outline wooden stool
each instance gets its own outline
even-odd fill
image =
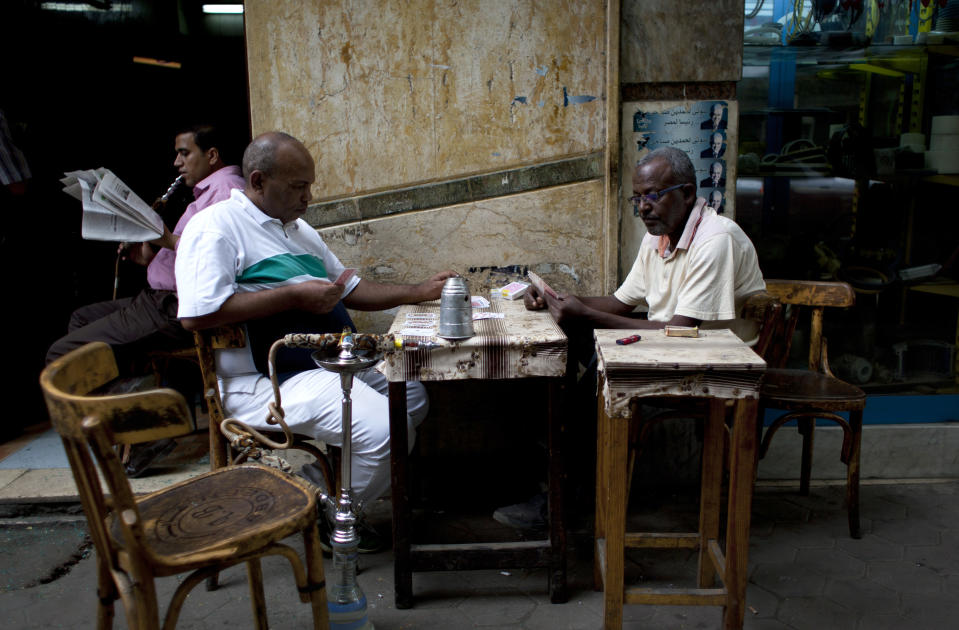
[[[723,629],[742,628],[746,585],[751,501],[757,448],[757,401],[764,362],[728,330],[701,331],[699,339],[669,338],[661,331],[596,330],[600,385],[597,445],[597,486],[594,579],[596,589],[604,589],[604,629],[622,628],[623,604],[690,605],[724,606]],[[709,410],[705,425],[699,531],[674,533],[626,533],[628,438],[630,418],[642,396],[672,396],[708,398]],[[699,554],[697,588],[649,588],[624,586],[625,547],[648,548],[698,549]],[[724,450],[727,431],[729,439],[729,480],[725,550],[719,546]],[[641,334],[643,340],[629,346],[615,346],[615,339],[635,333]],[[726,400],[735,400],[732,425],[728,430],[724,421]],[[721,585],[713,585],[718,574]]]

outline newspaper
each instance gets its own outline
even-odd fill
[[[164,225],[161,217],[108,169],[100,168],[93,170],[73,171],[65,173],[65,177],[60,180],[64,185],[64,192],[81,201],[83,210],[81,232],[83,239],[125,242],[147,241],[159,238],[164,233]]]

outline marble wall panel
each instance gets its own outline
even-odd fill
[[[465,276],[474,295],[486,295],[491,286],[501,286],[509,275],[525,274],[526,267],[538,271],[557,290],[596,295],[602,291],[601,267],[603,180],[584,182],[393,217],[388,217],[322,229],[320,235],[346,266],[358,267],[360,276],[379,282],[400,283],[419,282],[435,272],[450,268]],[[363,330],[384,331],[393,317],[389,314],[354,313],[356,324]]]
[[[678,0],[622,0],[621,60],[620,79],[621,84],[657,82],[737,81],[741,78],[744,5],[742,0],[711,0],[707,2],[695,2]]]
[[[540,162],[602,149],[605,130],[605,0],[585,0],[559,5],[551,0],[514,1],[464,0],[454,3],[431,0],[392,3],[337,0],[249,0],[245,6],[253,133],[279,128],[302,139],[317,159],[319,177],[313,192],[318,199],[330,199]]]

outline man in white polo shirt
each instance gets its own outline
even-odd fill
[[[185,329],[194,330],[238,322],[261,323],[299,312],[303,321],[349,322],[343,306],[361,310],[377,310],[439,298],[444,282],[455,273],[442,271],[419,285],[385,285],[354,276],[342,286],[332,283],[345,268],[312,227],[301,218],[307,209],[315,176],[314,160],[302,143],[287,134],[272,132],[255,138],[243,155],[244,191],[234,190],[230,198],[211,207],[190,221],[180,240],[176,262],[176,275],[180,298],[178,314]],[[377,498],[390,486],[387,381],[378,372],[370,371],[357,376],[352,392],[353,410],[352,479],[355,498],[361,503]],[[317,368],[295,372],[280,385],[285,419],[291,429],[335,445],[341,445],[341,391],[339,375]],[[226,413],[253,426],[266,428],[267,405],[274,400],[270,382],[256,366],[249,343],[245,348],[216,350],[217,369]],[[409,427],[412,432],[427,413],[427,401],[422,385],[410,383]]]

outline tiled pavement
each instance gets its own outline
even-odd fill
[[[881,630],[895,628],[919,630],[957,627],[959,609],[959,481],[942,481],[926,483],[865,483],[862,490],[863,538],[849,539],[841,486],[814,486],[810,497],[798,497],[792,487],[759,486],[754,500],[746,629]],[[370,601],[370,617],[378,629],[423,628],[465,628],[588,629],[600,627],[602,599],[591,587],[591,556],[588,530],[571,535],[569,603],[562,605],[549,604],[543,570],[486,571],[420,574],[414,575],[415,608],[397,611],[393,605],[391,552],[363,556],[360,582]],[[48,515],[22,525],[28,517],[7,520],[0,547],[0,606],[6,628],[93,628],[95,570],[91,554],[81,552],[79,560],[69,558],[81,548],[81,520],[55,526]],[[245,578],[240,568],[225,573],[220,590],[210,593],[197,588],[185,606],[180,628],[251,627]],[[654,584],[692,586],[696,559],[693,552],[629,552],[628,579]],[[695,496],[684,492],[665,496],[635,496],[631,513],[632,527],[681,529],[695,522]],[[627,606],[624,628],[680,629],[720,627],[719,608]],[[271,626],[275,628],[309,627],[309,610],[295,598],[286,567],[279,561],[264,561]],[[463,536],[496,533],[487,512],[471,515],[434,512],[420,516],[436,528]],[[62,566],[63,574],[48,583],[26,587],[27,580],[12,577],[40,570],[44,561]],[[388,529],[388,502],[380,501],[374,512],[374,524]],[[164,597],[177,585],[174,577],[159,582]],[[117,627],[123,627],[122,613],[118,610]]]

